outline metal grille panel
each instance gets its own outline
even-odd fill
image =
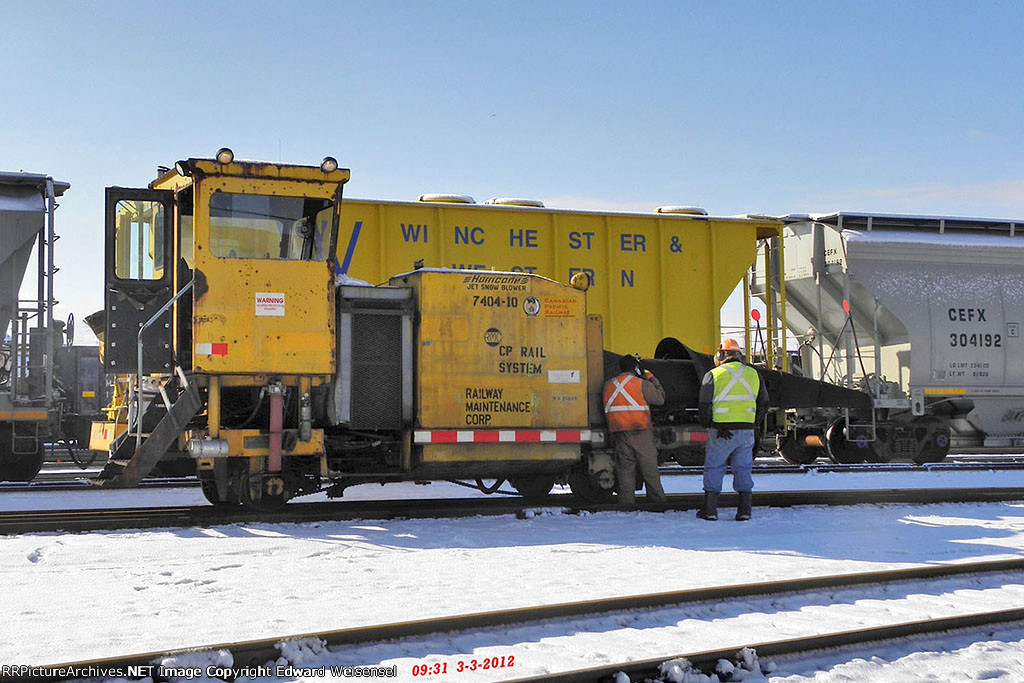
[[[352,410],[350,426],[356,429],[400,429],[402,416],[402,318],[398,315],[357,314],[353,315],[352,336]]]

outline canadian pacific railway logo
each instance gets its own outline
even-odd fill
[[[535,296],[530,296],[525,299],[523,305],[523,309],[527,316],[532,317],[537,316],[541,307],[540,301]]]
[[[496,328],[488,328],[484,334],[484,340],[486,344],[492,347],[497,346],[501,342],[503,337],[501,331]]]

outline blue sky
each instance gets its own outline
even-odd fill
[[[306,2],[0,2],[4,25],[0,42],[0,170],[42,171],[73,184],[58,213],[59,315],[73,309],[79,318],[102,306],[101,259],[103,187],[146,185],[158,166],[231,146],[239,157],[314,164],[330,153],[353,171],[348,196],[408,200],[425,191],[542,198],[549,206],[647,210],[661,204],[697,204],[714,214],[815,212],[838,209],[1024,218],[1024,51],[1024,4],[1017,2]]]

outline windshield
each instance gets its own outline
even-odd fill
[[[210,200],[210,236],[212,253],[218,257],[293,260],[327,260],[332,219],[332,202],[326,199],[225,193],[215,191]]]

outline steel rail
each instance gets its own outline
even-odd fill
[[[31,482],[0,482],[0,493],[9,492],[43,492],[66,491],[90,491],[103,492],[102,488],[89,484],[87,479],[81,478],[73,480],[42,479],[38,478]],[[158,479],[145,479],[132,488],[144,489],[195,488],[199,486],[198,478],[160,478]]]
[[[753,473],[757,475],[768,474],[801,474],[811,472],[830,473],[901,472],[958,471],[1010,471],[1024,469],[1024,460],[1019,456],[1015,458],[983,460],[979,459],[961,462],[953,461],[946,461],[938,463],[927,463],[919,465],[907,462],[837,464],[831,463],[796,465],[785,463],[754,463]],[[658,471],[664,476],[698,475],[703,472],[703,465],[662,465]]]
[[[697,670],[710,671],[720,659],[732,660],[742,649],[751,648],[760,658],[798,655],[820,650],[858,647],[879,641],[928,636],[951,631],[971,629],[996,624],[1024,621],[1024,607],[968,614],[942,618],[936,618],[822,634],[813,636],[746,644],[719,649],[687,653],[538,676],[506,679],[506,683],[611,683],[618,672],[626,673],[632,680],[660,680],[660,665],[673,659],[686,658]]]
[[[232,655],[234,668],[263,665],[280,657],[280,643],[297,640],[319,639],[329,647],[348,646],[387,640],[407,639],[438,633],[447,633],[535,622],[552,619],[586,617],[637,609],[648,609],[702,602],[867,585],[914,581],[928,581],[955,576],[1024,571],[1024,558],[926,566],[712,587],[580,601],[494,611],[250,640],[42,666],[47,669],[121,668],[144,667],[169,657],[200,652],[229,651]],[[615,666],[655,666],[669,657]],[[32,678],[37,681],[62,681],[73,677],[44,676]],[[608,667],[583,670],[587,675],[608,673]],[[563,680],[557,674],[525,680]],[[730,656],[739,648],[730,648],[712,661]],[[1013,620],[1024,619],[1023,608],[1016,610]],[[818,638],[836,638],[844,634],[829,634]],[[568,678],[564,680],[594,680],[594,678]],[[943,620],[930,620],[922,623],[937,623]],[[893,629],[904,625],[882,627]],[[571,672],[565,675],[577,675],[581,672]],[[830,644],[816,647],[835,647]],[[795,639],[807,643],[809,639]],[[768,647],[762,644],[750,647]],[[764,654],[777,654],[766,650]]]
[[[616,504],[586,504],[569,494],[548,495],[544,501],[531,501],[521,498],[417,499],[293,503],[273,512],[250,510],[241,506],[229,509],[219,508],[213,505],[0,512],[0,535],[37,532],[110,530],[134,528],[210,526],[239,523],[299,523],[317,521],[341,521],[358,519],[449,518],[514,514],[521,517],[536,509],[560,509],[567,513],[636,510],[659,512],[695,509],[703,503],[703,494],[669,494],[667,503],[660,505],[649,504],[640,496],[638,505],[627,508]],[[1024,487],[986,489],[905,489],[754,492],[754,505],[761,507],[788,507],[805,505],[918,504],[1020,501],[1024,499]],[[723,493],[719,500],[720,508],[736,507],[737,494]]]
[[[1005,471],[1024,470],[1024,459],[1019,458],[1015,460],[1004,460],[932,463],[921,465],[908,463],[858,464],[819,464],[799,465],[768,463],[753,465],[753,473],[757,475],[823,473],[925,472],[934,471]],[[73,471],[72,477],[65,473],[55,473],[44,468],[31,482],[0,482],[0,489],[17,487],[25,488],[27,484],[37,485],[43,482],[76,486],[86,478],[99,473],[101,466]],[[670,465],[659,467],[661,476],[700,476],[703,471],[702,465]],[[165,477],[144,479],[139,486],[152,485],[154,481],[166,482],[165,486],[171,486],[176,481],[183,487],[198,486],[198,481],[193,477]],[[471,489],[477,487],[467,484]]]
[[[780,474],[839,473],[925,472],[934,471],[1007,471],[1024,470],[1024,459],[1019,457],[1015,459],[979,460],[964,462],[946,462],[917,465],[911,463],[847,464],[843,465],[830,463],[799,465],[779,463],[754,464],[753,473],[758,476]],[[71,477],[65,473],[55,474],[44,469],[30,482],[0,482],[0,492],[7,490],[30,491],[86,490],[85,477],[97,474],[102,468],[97,467],[78,471]],[[145,479],[136,486],[157,488],[198,487],[198,480],[193,477],[166,477],[154,479]],[[659,467],[661,476],[700,476],[704,470],[701,465],[670,465]],[[511,495],[518,495],[515,491],[502,492]],[[95,487],[87,487],[92,490],[103,490]],[[465,484],[470,488],[476,489],[474,485]]]

